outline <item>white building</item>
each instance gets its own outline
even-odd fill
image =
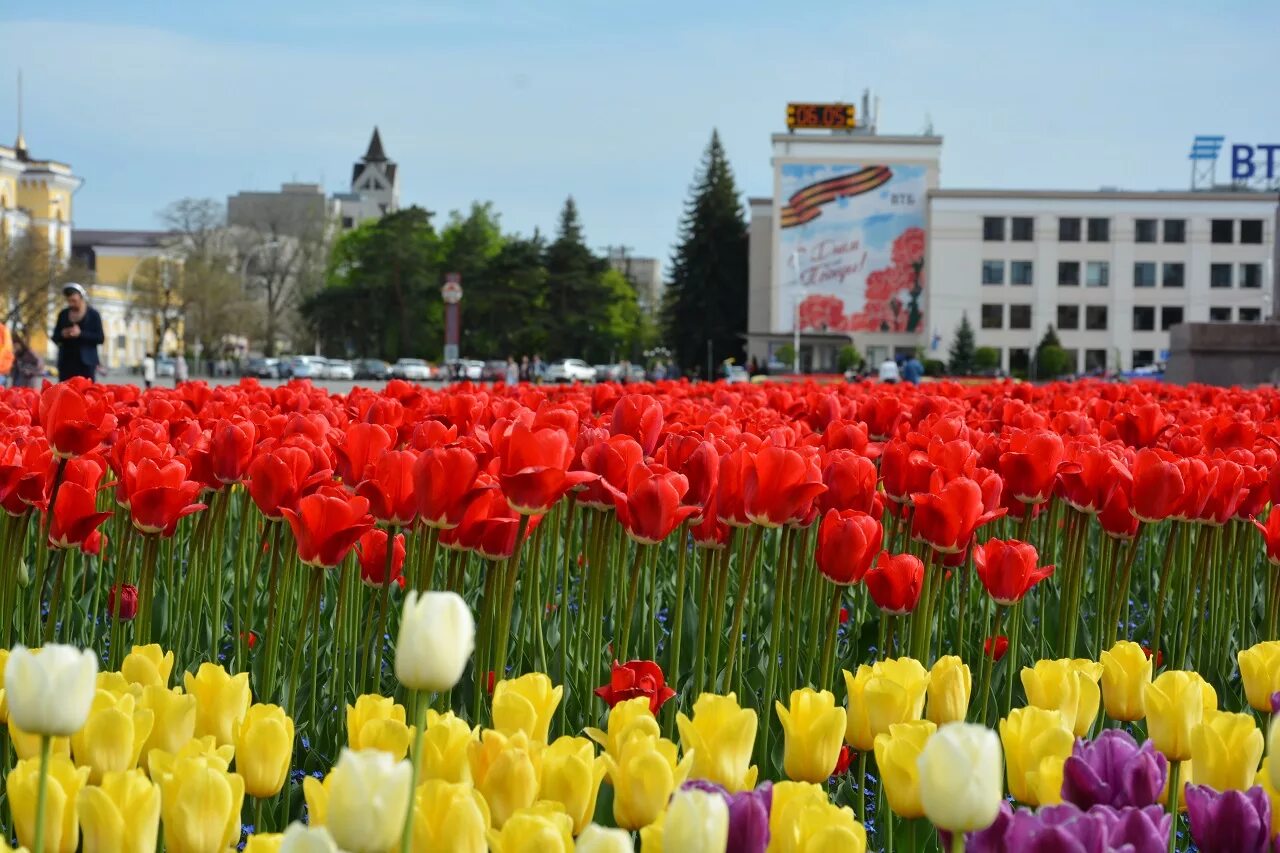
[[[655,258],[631,256],[623,249],[617,249],[610,247],[607,254],[607,260],[611,268],[625,275],[635,288],[641,309],[650,314],[657,312],[661,307],[663,286],[661,261]]]
[[[366,153],[360,161],[354,164],[350,192],[335,194],[334,198],[338,203],[342,229],[347,230],[367,220],[376,219],[399,209],[398,169],[395,162],[388,159],[384,151],[378,128],[375,127]]]

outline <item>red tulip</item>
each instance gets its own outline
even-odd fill
[[[1143,521],[1154,522],[1161,521],[1173,515],[1182,501],[1186,489],[1183,477],[1175,461],[1167,455],[1153,449],[1142,449],[1137,455],[1132,466],[1133,493],[1133,514]]]
[[[504,560],[510,558],[514,550],[516,535],[518,531],[518,516],[498,488],[489,488],[478,494],[465,511],[460,523],[454,528],[442,530],[440,534],[440,544],[453,549],[472,551],[490,560]]]
[[[122,621],[130,621],[135,618],[138,608],[138,588],[131,584],[125,584],[121,587],[111,586],[108,593],[108,613]],[[117,599],[120,603],[117,612]],[[118,588],[122,593],[117,596]]]
[[[811,510],[815,498],[826,490],[814,460],[807,460],[797,451],[784,447],[764,446],[756,453],[752,467],[747,472],[744,488],[744,506],[747,517],[754,523],[768,527],[774,527],[804,518]]]
[[[1125,465],[1112,453],[1104,449],[1091,447],[1083,447],[1069,450],[1066,461],[1059,467],[1058,482],[1060,494],[1066,502],[1082,512],[1093,514],[1099,513],[1110,497],[1110,492],[1126,483],[1131,483],[1131,475]]]
[[[321,567],[332,567],[341,564],[359,538],[373,526],[373,517],[368,513],[369,503],[364,497],[348,495],[335,488],[328,488],[299,499],[297,510],[285,507],[282,512],[292,531],[298,546],[299,558],[305,564]]]
[[[1005,635],[998,635],[993,637],[987,637],[984,641],[983,650],[983,654],[997,663],[1006,655],[1009,645],[1009,638]]]
[[[132,524],[140,531],[146,534],[172,536],[180,519],[205,508],[204,504],[194,503],[201,489],[200,484],[188,479],[188,467],[186,461],[179,459],[170,460],[161,465],[150,459],[144,459],[136,465],[131,463],[125,474]]]
[[[1267,558],[1273,566],[1280,567],[1280,512],[1273,508],[1266,520],[1265,524],[1254,519],[1252,523],[1262,534],[1266,548]]]
[[[664,422],[663,406],[651,396],[638,394],[628,394],[618,399],[614,407],[610,427],[611,435],[627,435],[636,440],[642,449],[645,457],[652,456],[660,438]]]
[[[47,386],[40,396],[39,415],[40,423],[56,455],[63,458],[88,453],[96,449],[115,427],[117,418],[110,412],[110,403],[104,394],[92,393],[88,380],[73,379],[69,381]]]
[[[695,546],[706,549],[713,549],[717,550],[725,548],[729,541],[730,528],[718,518],[715,509],[715,498],[709,503],[701,520],[691,524],[690,530]]]
[[[915,508],[911,521],[911,532],[914,539],[927,543],[939,553],[948,554],[960,553],[967,549],[976,529],[986,523],[1005,514],[1003,508],[992,511],[985,511],[982,487],[976,482],[966,477],[959,477],[948,482],[936,493],[918,493],[912,496]]]
[[[826,464],[822,471],[822,479],[828,490],[817,497],[817,504],[820,512],[824,513],[831,509],[841,510],[852,509],[867,513],[871,512],[876,501],[879,476],[875,465],[870,459],[848,450],[836,450],[829,453]]]
[[[722,524],[738,527],[748,527],[752,521],[746,516],[745,500],[745,490],[748,473],[753,469],[753,454],[744,446],[740,446],[720,456],[716,495],[716,510],[718,521]]]
[[[471,502],[482,490],[476,483],[481,469],[474,453],[464,447],[432,447],[422,452],[414,463],[412,474],[414,493],[417,499],[417,510],[422,521],[426,526],[446,529],[458,526]]]
[[[94,530],[85,539],[80,548],[84,554],[95,556],[100,556],[101,552],[109,545],[109,538],[99,530]]]
[[[1047,430],[1037,430],[1016,433],[1011,437],[1008,450],[999,456],[999,472],[1003,480],[1004,490],[1021,502],[1033,504],[1047,501],[1052,495],[1059,467],[1065,454],[1063,439],[1058,434]]]
[[[377,588],[387,585],[387,544],[388,532],[375,528],[363,534],[355,545],[359,561],[360,578],[366,585]],[[396,534],[391,569],[391,582],[398,583],[400,587],[405,587],[402,572],[406,554],[404,534]]]
[[[78,457],[68,461],[57,494],[49,527],[48,542],[50,547],[64,549],[83,546],[88,538],[113,513],[96,511],[97,490],[103,474],[102,468],[91,457]]]
[[[649,699],[650,711],[656,715],[664,703],[675,695],[675,691],[666,685],[663,671],[657,663],[647,660],[633,660],[621,665],[615,660],[612,665],[610,683],[595,689],[594,693],[605,701],[611,709],[618,703],[643,696]]]
[[[692,435],[668,434],[664,446],[660,451],[657,461],[685,476],[690,486],[682,501],[685,506],[693,507],[698,511],[689,519],[696,522],[701,519],[714,495],[719,475],[720,455],[711,441]]]
[[[896,503],[906,503],[914,493],[928,491],[933,466],[925,453],[911,447],[906,441],[891,441],[884,446],[881,458],[881,472],[885,493]]]
[[[1131,511],[1131,496],[1132,484],[1126,480],[1121,480],[1117,487],[1109,492],[1106,501],[1097,516],[1099,523],[1106,534],[1116,539],[1132,539],[1138,532],[1140,521]]]
[[[23,508],[10,514],[19,515],[31,508],[43,510],[47,508],[57,465],[53,450],[45,442],[30,442],[23,448],[22,469],[17,482],[16,495]]]
[[[411,526],[416,517],[418,500],[415,494],[413,472],[417,454],[413,451],[384,450],[365,470],[365,479],[355,487],[356,494],[368,499],[370,512],[379,522],[404,527]]]
[[[243,479],[252,460],[257,430],[251,421],[238,418],[234,420],[222,419],[213,426],[209,442],[209,454],[212,473],[215,479],[224,484],[236,483]]]
[[[1023,541],[991,539],[973,551],[974,563],[980,580],[994,601],[1007,607],[1020,601],[1035,584],[1053,574],[1054,566],[1038,566],[1038,554],[1034,546]]]
[[[641,543],[656,544],[671,534],[677,526],[696,512],[695,508],[680,505],[688,486],[684,477],[660,466],[649,467],[639,466],[632,470],[625,492],[614,497],[619,521],[630,537]]]
[[[261,513],[269,519],[282,521],[284,508],[295,509],[301,497],[330,476],[328,471],[315,472],[312,457],[306,450],[296,446],[283,446],[260,454],[249,466],[247,486],[248,493]]]
[[[861,581],[880,551],[883,538],[883,528],[878,520],[861,511],[829,509],[823,517],[819,529],[815,558],[818,569],[831,581],[839,585],[851,585]]]
[[[616,496],[625,489],[631,472],[643,464],[645,454],[641,446],[631,435],[613,435],[606,440],[593,442],[584,448],[580,457],[583,470],[596,474],[598,478],[588,484],[576,494],[576,498],[581,504],[597,509],[613,509]]]
[[[902,615],[914,611],[920,597],[924,575],[924,566],[920,559],[910,554],[891,555],[887,552],[882,552],[877,557],[872,567],[865,573],[863,580],[872,599],[882,611],[896,615]]]
[[[595,475],[585,472],[568,470],[572,461],[573,445],[565,431],[548,428],[533,430],[521,424],[515,424],[508,436],[500,462],[499,481],[510,505],[516,512],[527,515],[546,513],[570,488],[595,480]]]
[[[1113,417],[1111,425],[1116,436],[1128,446],[1138,448],[1151,448],[1160,436],[1172,427],[1172,418],[1159,403],[1148,403],[1119,412]]]
[[[380,454],[393,446],[394,436],[388,429],[375,423],[357,423],[347,426],[342,441],[332,446],[336,461],[335,472],[347,488],[354,489],[365,477],[366,469],[377,459]]]

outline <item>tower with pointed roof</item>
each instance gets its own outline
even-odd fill
[[[375,126],[365,155],[353,166],[350,192],[337,195],[341,205],[342,227],[351,228],[363,221],[379,218],[398,209],[398,179],[397,164],[388,158],[383,147],[379,129]]]

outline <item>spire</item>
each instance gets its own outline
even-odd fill
[[[364,158],[365,162],[387,162],[387,158],[384,152],[378,129],[375,125],[368,149]]]
[[[19,158],[25,159],[26,155],[26,144],[23,132],[23,82],[21,69],[17,76],[17,136],[14,148]]]

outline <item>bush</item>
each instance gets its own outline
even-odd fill
[[[774,351],[773,357],[776,361],[784,365],[787,369],[791,369],[795,363],[796,352],[791,344],[784,344]]]
[[[839,372],[844,373],[852,369],[859,368],[863,362],[863,358],[853,346],[847,345],[840,349],[837,355],[837,367]]]
[[[936,359],[927,359],[922,362],[926,376],[937,377],[946,375],[946,362]]]
[[[977,370],[982,371],[988,371],[999,368],[1000,364],[1000,353],[998,349],[991,347],[983,346],[976,349],[974,355],[974,365]]]
[[[1070,367],[1070,358],[1063,348],[1053,345],[1049,345],[1039,348],[1034,371],[1037,378],[1046,379],[1052,379],[1068,374]]]

